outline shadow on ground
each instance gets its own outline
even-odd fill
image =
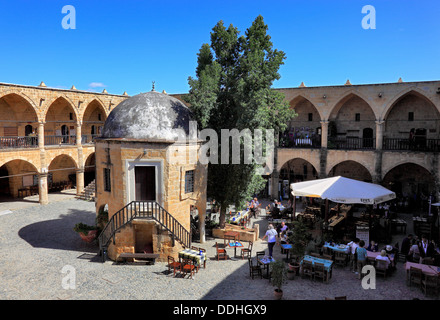
[[[18,233],[19,236],[33,247],[38,248],[77,251],[93,253],[97,253],[98,251],[97,241],[90,243],[85,243],[73,229],[75,225],[80,222],[91,225],[95,224],[94,220],[95,216],[89,211],[69,209],[68,214],[59,216],[59,219],[40,221],[26,226],[20,229]]]

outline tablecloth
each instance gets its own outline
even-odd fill
[[[321,263],[324,265],[324,269],[328,272],[331,272],[333,261],[325,259],[323,259],[306,255],[301,261],[300,263],[302,266],[303,262],[304,261],[308,261],[312,263],[313,266],[316,263]]]
[[[179,257],[180,258],[184,259],[182,258],[191,259],[195,264],[199,265],[202,265],[206,258],[206,253],[202,252],[201,254],[199,253],[201,252],[190,249],[186,249],[178,253]]]

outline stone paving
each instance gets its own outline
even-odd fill
[[[267,279],[250,279],[247,261],[242,259],[221,261],[215,259],[215,239],[208,239],[205,244],[193,243],[207,249],[207,268],[199,270],[194,279],[175,277],[167,274],[166,263],[157,262],[153,266],[126,264],[115,264],[112,260],[101,264],[96,244],[85,244],[72,229],[75,224],[79,222],[94,224],[95,208],[94,203],[76,199],[72,199],[53,202],[45,206],[36,205],[15,209],[11,213],[0,215],[0,299],[49,300],[65,299],[78,300],[117,300],[121,299],[146,300],[226,300],[230,299],[251,300],[274,300],[273,287]],[[376,289],[364,290],[355,274],[347,268],[333,267],[333,275],[328,284],[299,278],[287,282],[284,286],[284,300],[322,300],[326,297],[345,296],[350,300],[391,300],[438,299],[434,297],[425,297],[419,288],[406,286],[405,273],[401,262],[392,276],[386,279],[379,277],[376,283]],[[267,220],[258,217],[252,222],[260,224],[260,236],[266,232]],[[260,240],[254,246],[253,253],[260,250],[267,250],[267,243]],[[274,248],[274,259],[282,259],[279,246]],[[75,282],[66,282],[66,277],[75,274]],[[65,288],[67,284],[75,284],[75,288]],[[393,237],[393,243],[401,240],[402,234],[398,239]],[[228,254],[232,255],[234,250],[228,249]],[[221,244],[223,239],[217,239]]]

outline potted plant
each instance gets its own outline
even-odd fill
[[[287,270],[286,265],[282,260],[278,260],[270,263],[272,272],[271,273],[271,280],[272,284],[275,288],[274,290],[274,294],[276,299],[279,300],[282,298],[283,293],[282,289],[282,285],[286,282],[287,278]]]
[[[289,269],[294,270],[297,275],[299,271],[299,261],[301,260],[305,253],[306,248],[309,242],[311,237],[309,233],[306,225],[300,220],[294,222],[293,232],[289,235],[288,242],[292,244],[290,251],[292,258],[291,262],[289,264]]]
[[[92,226],[82,223],[78,223],[74,226],[73,230],[78,233],[83,240],[89,243],[93,241],[97,237],[98,229],[96,226]]]

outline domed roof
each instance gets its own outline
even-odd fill
[[[190,109],[179,100],[166,94],[153,91],[145,93],[142,93],[127,99],[122,102],[111,111],[105,123],[102,134],[102,138],[121,138],[145,140],[172,140],[181,139],[189,137],[189,123],[193,118]]]

